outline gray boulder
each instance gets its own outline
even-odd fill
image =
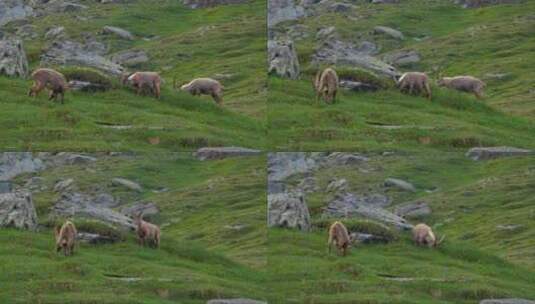
[[[273,182],[282,181],[295,174],[304,173],[313,170],[319,166],[318,162],[306,152],[276,152],[274,153],[268,153],[268,181]]]
[[[65,37],[66,33],[65,32],[65,28],[62,26],[58,26],[50,29],[45,33],[45,39],[51,40]]]
[[[356,165],[360,165],[367,162],[370,159],[357,153],[336,152],[332,152],[325,158],[325,162],[327,166],[339,166]]]
[[[145,51],[139,50],[127,50],[125,51],[119,52],[111,56],[110,59],[111,61],[121,65],[128,66],[132,66],[147,62],[150,60],[149,59]]]
[[[274,73],[282,77],[293,79],[298,79],[300,71],[299,68],[299,63],[296,50],[292,41],[281,41],[269,40],[268,43],[268,73]]]
[[[0,40],[0,75],[4,75],[16,77],[26,78],[29,74],[28,63],[25,51],[21,40],[13,39],[14,40]]]
[[[0,194],[4,193],[8,193],[13,191],[13,187],[11,182],[7,181],[0,181]]]
[[[117,186],[121,186],[134,191],[141,192],[143,191],[142,186],[137,183],[127,179],[123,178],[113,178],[112,181],[112,185]]]
[[[268,0],[267,24],[269,29],[280,23],[285,21],[296,20],[305,16],[304,8],[300,5],[294,0]]]
[[[515,298],[511,298],[507,299],[486,299],[479,302],[479,304],[535,304],[535,301],[525,299]]]
[[[377,73],[391,78],[400,74],[394,67],[370,55],[370,51],[368,47],[363,48],[355,45],[353,43],[341,41],[336,39],[327,39],[320,44],[316,49],[311,62],[315,65],[319,65],[326,64],[340,66],[347,66],[353,68],[357,67]]]
[[[206,148],[201,148],[197,150],[194,154],[196,158],[202,161],[207,160],[211,160],[222,159],[230,157],[248,156],[252,156],[260,154],[262,152],[259,150],[251,149],[239,147],[204,147]]]
[[[404,35],[399,31],[389,27],[383,26],[377,26],[375,27],[374,28],[374,33],[377,34],[383,34],[399,40],[404,40]]]
[[[57,215],[68,217],[81,217],[101,221],[112,225],[130,229],[135,228],[130,218],[109,208],[95,204],[95,200],[93,196],[75,192],[64,192],[52,208],[52,212]]]
[[[12,21],[25,19],[29,17],[34,16],[34,11],[32,7],[26,3],[28,1],[18,0],[4,0],[0,2],[0,27]]]
[[[69,191],[67,190],[72,190],[74,186],[74,179],[70,178],[67,179],[58,181],[55,185],[54,187],[54,191],[59,193],[60,192]]]
[[[400,67],[412,65],[421,61],[421,57],[419,53],[417,51],[411,50],[405,50],[401,51],[397,51],[384,56],[383,59],[386,62]]]
[[[87,6],[80,4],[72,2],[68,2],[63,0],[51,0],[53,1],[46,2],[46,4],[42,6],[43,11],[44,9],[44,14],[57,13],[68,13],[79,12],[84,10],[88,8]]]
[[[471,148],[466,154],[466,156],[476,161],[494,159],[503,157],[520,156],[531,155],[534,153],[532,150],[516,148],[512,147],[500,146],[502,147],[481,147]]]
[[[124,72],[124,68],[122,66],[111,61],[102,56],[95,51],[86,49],[81,43],[66,40],[64,41],[55,41],[41,57],[41,63],[44,65],[67,65],[91,67],[110,75],[119,76]]]
[[[518,4],[523,2],[525,0],[456,0],[455,2],[460,5],[461,5],[465,8],[476,8],[489,5],[508,4]]]
[[[348,185],[347,184],[347,180],[344,178],[340,179],[335,179],[331,181],[328,185],[326,189],[326,192],[341,192],[347,190]]]
[[[87,243],[94,245],[105,244],[111,244],[120,241],[120,239],[116,237],[107,236],[94,233],[84,232],[78,232],[76,237],[78,241],[84,242]]]
[[[370,196],[357,195],[350,193],[344,193],[336,196],[330,201],[324,211],[325,215],[329,217],[338,217],[371,219],[385,224],[394,226],[399,229],[411,229],[412,225],[402,218],[378,206]]]
[[[41,170],[45,168],[45,166],[39,158],[35,158],[31,152],[4,152],[0,154],[0,181],[6,181],[10,180],[16,176],[20,174],[27,173],[33,173]]]
[[[128,216],[133,216],[141,213],[143,217],[144,216],[151,216],[158,215],[160,212],[158,206],[151,202],[144,203],[142,202],[137,202],[131,206],[125,207],[121,209],[121,213],[122,213]]]
[[[357,92],[374,92],[380,89],[380,87],[376,85],[367,83],[348,80],[341,80],[339,84],[341,88],[352,91]]]
[[[128,31],[118,27],[110,26],[104,26],[102,30],[102,33],[105,34],[109,34],[114,35],[120,38],[128,40],[133,40],[134,38],[134,36]]]
[[[69,89],[75,91],[89,92],[106,91],[110,88],[109,87],[101,84],[84,81],[72,80],[70,81],[69,82]]]
[[[19,192],[4,193],[0,194],[0,227],[13,227],[21,229],[25,229],[34,230],[37,225],[37,215],[33,203],[31,194],[28,192],[19,191]]]
[[[405,218],[413,218],[430,215],[432,211],[431,210],[431,209],[427,203],[422,201],[417,202],[405,204],[401,206],[396,207],[394,213]]]
[[[385,188],[386,187],[394,187],[404,191],[416,192],[416,188],[410,183],[400,179],[392,178],[387,178],[384,183]]]
[[[287,193],[277,193],[268,195],[268,227],[280,227],[297,229],[307,231],[310,229],[311,222],[307,204],[302,193],[297,192]]]

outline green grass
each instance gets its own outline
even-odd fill
[[[269,303],[477,303],[480,299],[513,297],[533,299],[535,295],[531,286],[535,283],[534,202],[535,169],[533,157],[510,158],[481,162],[471,161],[461,153],[398,153],[388,156],[370,154],[370,161],[359,170],[353,166],[323,168],[313,174],[318,189],[325,189],[332,178],[345,178],[348,183],[348,191],[356,193],[386,193],[392,200],[391,210],[401,204],[413,201],[426,201],[430,206],[433,214],[411,221],[429,223],[439,237],[446,235],[445,240],[437,250],[413,246],[409,232],[401,232],[400,236],[388,244],[358,244],[346,258],[327,253],[327,231],[330,220],[323,219],[321,210],[332,197],[323,190],[305,195],[314,227],[310,233],[281,229],[269,229],[268,234],[268,269],[272,292]],[[415,193],[384,189],[382,185],[387,177],[397,177],[411,182],[417,189]],[[363,232],[370,231],[381,234],[385,231],[361,220],[342,220],[351,229]],[[515,231],[501,231],[497,225],[521,224]],[[298,182],[294,177],[289,183]]]
[[[342,151],[398,149],[403,150],[451,150],[479,145],[515,145],[533,148],[533,135],[535,131],[532,80],[535,75],[530,67],[534,62],[531,55],[535,46],[533,19],[530,14],[535,7],[531,1],[520,5],[501,5],[475,9],[463,9],[449,2],[413,0],[394,5],[359,4],[357,12],[358,22],[331,13],[298,20],[312,32],[311,36],[295,42],[303,73],[301,80],[293,81],[272,76],[268,77],[268,145],[278,150]],[[315,45],[314,29],[334,25],[342,40],[356,41],[365,40],[377,41],[381,48],[379,56],[398,49],[411,49],[422,53],[422,61],[411,70],[427,71],[434,80],[439,76],[470,74],[487,81],[486,98],[480,101],[471,95],[432,86],[434,98],[430,101],[421,97],[407,96],[392,88],[374,93],[354,93],[341,90],[337,104],[329,105],[316,103],[311,83],[314,72],[310,64]],[[395,41],[379,36],[372,36],[371,29],[378,25],[390,26],[404,32],[406,40]],[[485,78],[488,73],[506,73],[510,75],[501,80]],[[378,128],[377,125],[401,125],[409,127],[395,130]],[[342,74],[347,74],[344,68],[340,67]]]
[[[263,285],[266,279],[265,180],[265,156],[206,162],[195,161],[188,153],[158,153],[116,157],[104,156],[94,164],[59,167],[42,172],[44,191],[37,193],[33,197],[40,223],[45,225],[37,232],[1,229],[0,240],[4,245],[0,251],[3,262],[0,268],[0,302],[11,303],[189,303],[205,303],[209,299],[223,297],[247,297],[261,299],[266,297]],[[162,227],[161,249],[157,250],[139,247],[132,232],[117,232],[126,238],[123,242],[104,245],[81,244],[74,256],[66,258],[55,253],[53,235],[48,218],[50,208],[59,195],[52,191],[56,180],[69,177],[75,179],[75,185],[80,191],[92,193],[96,189],[110,193],[127,204],[140,200],[154,202],[162,211],[155,221]],[[133,193],[111,185],[111,178],[117,176],[129,178],[143,185],[143,193]],[[80,218],[74,218],[79,230],[96,231],[109,234],[111,230]],[[18,176],[14,183],[22,185],[29,176]],[[124,281],[127,277],[141,278],[137,281]],[[228,227],[242,225],[240,231]],[[166,192],[154,191],[166,187]]]
[[[43,38],[47,28],[60,25],[65,27],[70,40],[82,40],[83,33],[91,33],[110,47],[110,53],[126,49],[140,49],[146,51],[150,59],[148,63],[137,66],[131,70],[154,70],[161,73],[165,81],[161,100],[137,96],[131,91],[119,88],[103,93],[93,94],[67,92],[65,106],[48,102],[44,93],[34,100],[25,96],[32,82],[0,77],[1,106],[0,124],[4,130],[0,145],[5,150],[58,150],[109,151],[113,150],[162,151],[193,150],[201,146],[232,145],[261,148],[265,147],[265,77],[264,66],[265,50],[264,1],[254,1],[244,4],[194,10],[186,8],[177,1],[155,0],[151,1],[137,1],[127,4],[98,4],[88,0],[89,9],[77,14],[57,14],[31,19],[30,23],[36,27],[39,38],[24,41],[31,68],[38,68],[41,52],[50,44]],[[173,80],[182,83],[197,77],[210,77],[216,74],[228,74],[230,78],[221,80],[226,89],[223,108],[216,106],[209,96],[197,97],[173,89]],[[119,26],[134,33],[136,40],[128,41],[98,34],[105,25]],[[150,145],[148,138],[160,137],[160,144]],[[84,23],[77,20],[78,15],[89,18]],[[132,127],[127,129],[112,129],[114,125]],[[6,29],[15,31],[16,24],[10,24]]]

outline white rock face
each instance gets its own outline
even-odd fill
[[[34,230],[37,225],[37,215],[33,203],[31,194],[28,192],[15,192],[0,194],[0,227],[13,227],[21,229],[25,229]]]
[[[25,78],[29,75],[28,63],[25,51],[21,40],[15,39],[13,40],[0,40],[0,75],[5,75],[15,77],[20,77]]]

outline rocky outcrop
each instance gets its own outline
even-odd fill
[[[130,206],[122,208],[121,211],[124,214],[128,216],[132,216],[140,214],[150,217],[156,215],[160,213],[158,206],[151,202],[143,203],[144,202],[139,202]]]
[[[109,60],[94,51],[88,50],[81,43],[66,40],[64,41],[54,41],[51,46],[41,57],[41,63],[44,65],[50,64],[55,65],[67,65],[91,67],[99,70],[107,74],[117,76],[121,75],[124,71],[124,67]]]
[[[303,7],[297,4],[295,0],[269,0],[268,3],[268,16],[267,18],[268,28],[271,28],[280,23],[285,21],[296,20],[304,16],[305,12]]]
[[[375,57],[371,56],[368,48],[362,49],[362,48],[351,43],[335,39],[327,39],[320,44],[316,49],[312,59],[313,64],[317,65],[326,64],[341,66],[347,66],[353,68],[359,68],[371,71],[381,75],[386,76],[391,78],[400,74],[394,67],[382,61]]]
[[[56,39],[63,38],[66,36],[65,29],[63,26],[58,26],[50,29],[45,33],[45,39],[50,40]]]
[[[319,162],[311,155],[305,152],[277,152],[277,153],[268,153],[268,180],[271,182],[282,181],[292,175],[306,172],[314,169],[319,166]]]
[[[282,77],[293,79],[297,79],[299,76],[299,63],[296,50],[292,41],[281,41],[269,40],[268,43],[268,73],[274,73]]]
[[[384,209],[376,206],[380,205],[375,202],[378,196],[369,196],[357,195],[350,193],[342,193],[335,196],[335,198],[330,201],[324,211],[326,216],[341,218],[339,217],[369,219],[377,221],[385,224],[394,226],[399,229],[411,229],[412,225],[402,218]]]
[[[22,41],[17,39],[9,39],[7,40],[0,40],[0,75],[4,75],[18,77],[26,78],[29,74],[27,57],[24,49]]]
[[[101,84],[84,81],[72,80],[70,81],[69,82],[69,89],[75,91],[89,92],[106,91],[110,88],[107,86]]]
[[[284,193],[270,194],[268,196],[268,227],[280,227],[297,229],[305,231],[309,231],[311,223],[309,211],[304,197],[302,193],[294,192],[291,193],[285,192]]]
[[[94,233],[84,232],[79,232],[77,235],[77,240],[79,241],[88,243],[93,245],[104,244],[109,244],[118,242],[120,239],[115,237],[107,236]]]
[[[32,230],[37,227],[37,215],[33,203],[31,194],[29,192],[17,191],[19,192],[4,193],[0,194],[0,227],[13,227],[21,229],[27,229]]]
[[[503,147],[481,147],[471,148],[466,154],[466,156],[476,161],[494,159],[504,157],[519,156],[532,155],[535,153],[531,150],[511,147],[501,146]]]
[[[114,35],[120,38],[128,40],[133,40],[134,38],[134,36],[128,31],[118,27],[110,26],[104,26],[102,30],[102,33],[105,34]]]
[[[18,175],[24,173],[33,173],[41,170],[45,168],[45,166],[42,160],[38,158],[35,158],[31,152],[5,152],[0,154],[0,181],[5,181],[9,180]]]
[[[207,160],[211,160],[222,159],[230,157],[249,156],[257,155],[262,152],[259,150],[251,149],[239,147],[204,147],[206,148],[201,148],[197,150],[194,154],[196,158],[202,161]]]
[[[64,192],[52,208],[52,212],[57,215],[68,217],[80,217],[97,220],[116,226],[129,229],[133,229],[134,227],[132,220],[128,217],[107,207],[101,206],[95,203],[95,197],[85,194],[74,192]]]
[[[407,218],[415,218],[430,215],[432,211],[431,210],[431,209],[427,203],[422,201],[417,202],[405,204],[401,206],[396,207],[394,213],[402,217]]]
[[[402,40],[406,39],[405,38],[403,34],[399,31],[395,29],[389,27],[383,26],[378,26],[374,27],[374,33],[377,34],[383,34],[395,39]]]
[[[111,61],[121,65],[127,66],[131,67],[140,64],[145,63],[149,61],[149,59],[145,51],[139,50],[127,50],[125,51],[119,52],[111,56],[110,59]]]
[[[112,185],[117,186],[121,186],[133,191],[142,192],[143,190],[140,184],[137,183],[133,181],[123,178],[113,178],[112,181]]]
[[[380,87],[376,85],[367,83],[348,80],[341,80],[340,82],[340,86],[341,88],[356,92],[374,92],[380,89]]]
[[[0,27],[12,21],[25,19],[35,15],[33,8],[24,1],[22,0],[4,0],[0,2]]]
[[[401,50],[403,51],[399,51],[393,52],[384,56],[383,59],[386,62],[392,64],[396,66],[403,67],[410,66],[417,63],[421,61],[421,57],[419,53],[417,51],[411,50]]]

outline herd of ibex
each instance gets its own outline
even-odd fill
[[[139,214],[132,216],[139,245],[144,246],[148,246],[152,248],[160,248],[160,228],[154,224],[144,221],[140,212]],[[63,250],[64,256],[69,256],[74,254],[74,249],[76,244],[77,230],[73,222],[67,220],[60,226],[56,226],[54,230],[56,247],[56,251],[59,252]]]
[[[335,101],[337,92],[339,85],[339,79],[336,71],[332,68],[327,68],[322,71],[318,71],[313,81],[313,85],[318,101],[321,96],[326,103],[331,104]],[[398,89],[402,92],[410,94],[419,94],[424,93],[427,98],[431,99],[431,92],[430,79],[426,73],[420,72],[407,72],[395,78]],[[479,99],[484,97],[483,90],[486,85],[483,81],[472,76],[457,76],[453,77],[442,77],[437,82],[438,86],[445,87],[455,90],[464,92],[473,93]]]
[[[327,244],[329,253],[331,252],[331,248],[333,244],[337,247],[339,254],[345,256],[355,239],[349,234],[348,230],[343,223],[339,221],[335,221],[330,227],[328,231],[328,240]],[[439,241],[430,227],[426,224],[420,223],[412,228],[412,239],[416,246],[427,246],[430,248],[436,247],[441,244],[445,237],[443,236]]]
[[[57,101],[60,95],[62,104],[64,100],[64,94],[69,88],[69,84],[63,74],[55,70],[47,68],[39,68],[32,73],[31,77],[34,82],[28,93],[29,96],[35,97],[45,88],[49,90],[49,100],[53,99]],[[130,86],[135,90],[137,95],[140,95],[147,91],[152,95],[159,99],[161,95],[161,86],[163,81],[160,75],[156,72],[135,72],[133,73],[126,73],[121,76],[121,82],[123,86]],[[223,103],[223,91],[224,87],[216,80],[209,78],[197,78],[186,84],[180,86],[180,90],[185,91],[193,95],[210,95],[219,106]],[[173,87],[177,89],[176,80]]]

